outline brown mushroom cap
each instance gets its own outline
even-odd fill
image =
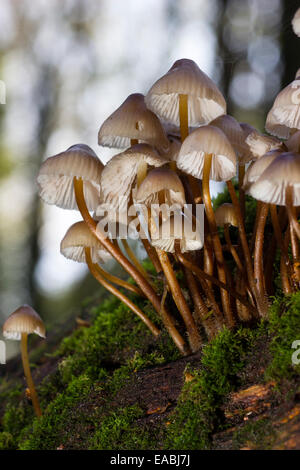
[[[201,233],[197,232],[193,229],[193,225],[191,217],[183,217],[179,214],[176,214],[165,220],[159,227],[159,231],[151,241],[152,245],[166,252],[175,253],[175,241],[180,239],[180,249],[182,253],[189,251],[194,251],[202,248],[204,242]]]
[[[166,135],[161,123],[155,114],[147,108],[144,99],[144,95],[136,93],[129,96],[116,111],[111,114],[105,121],[100,128],[98,135],[98,144],[104,146],[118,148],[128,148],[131,144],[131,140],[138,140],[143,143],[147,143],[152,146],[163,152],[168,151],[169,143]]]
[[[225,181],[230,179],[236,175],[236,155],[234,150],[226,136],[219,128],[209,125],[203,126],[192,132],[185,140],[182,145],[177,161],[178,168],[187,173],[192,175],[198,179],[202,178],[205,153],[213,155],[210,174],[210,179],[217,181]]]
[[[179,94],[184,94],[188,95],[189,126],[197,126],[202,124],[206,124],[219,115],[226,113],[226,103],[224,97],[211,79],[203,72],[200,69],[194,61],[187,59],[182,59],[176,61],[167,73],[153,84],[145,98],[146,105],[164,121],[179,126]]]
[[[248,168],[245,174],[243,185],[245,192],[249,193],[249,189],[252,184],[257,181],[264,171],[273,161],[276,158],[282,153],[283,153],[281,149],[277,149],[269,152],[264,155],[260,158],[254,161]]]
[[[282,142],[275,137],[270,136],[261,134],[257,131],[254,131],[247,136],[246,141],[250,149],[252,156],[256,159],[261,157],[270,151],[273,150],[282,148]]]
[[[44,339],[46,335],[45,326],[41,318],[38,314],[33,308],[28,305],[22,305],[9,316],[5,322],[3,326],[3,336],[8,339],[19,340],[21,339],[21,334],[24,333],[29,334],[34,333],[38,335]]]
[[[173,171],[166,168],[157,168],[149,172],[149,173],[140,186],[136,194],[136,202],[145,204],[148,206],[159,202],[158,192],[164,191],[165,195],[165,202],[168,204],[178,204],[182,207],[185,203],[185,196],[183,184],[177,174]]]
[[[297,78],[282,90],[277,96],[271,109],[268,114],[265,126],[267,132],[280,138],[287,138],[290,136],[294,129],[300,129],[300,79]]]
[[[245,141],[245,135],[244,131],[240,125],[232,116],[223,114],[225,115],[220,116],[212,121],[209,125],[217,127],[222,130],[228,139],[235,151],[238,157],[244,159],[248,157],[249,152],[249,148]]]
[[[149,166],[158,167],[168,163],[168,160],[158,154],[158,152],[152,147],[146,144],[138,144],[131,147],[125,151],[113,157],[105,166],[101,176],[101,202],[105,202],[111,204],[113,209],[114,208],[118,209],[122,211],[127,209],[130,193],[135,181],[137,175],[139,164],[143,162],[147,163]],[[122,201],[118,200],[122,196]]]
[[[100,263],[102,264],[112,259],[112,257],[102,246],[98,239],[93,235],[84,221],[80,221],[72,225],[67,231],[62,241],[61,240],[60,250],[61,254],[67,258],[77,262],[86,263],[85,254],[85,248],[90,248],[92,261],[94,263]]]
[[[299,37],[300,37],[300,9],[299,7],[294,16],[292,20],[292,25],[294,33]]]
[[[300,155],[292,152],[288,152],[279,154],[273,161],[264,171],[256,182],[250,187],[249,192],[254,198],[261,201],[278,205],[286,205],[286,189],[289,185],[293,187],[293,205],[298,206],[300,205]]]
[[[72,146],[63,152],[47,159],[41,165],[37,179],[40,197],[48,204],[53,204],[65,209],[77,209],[73,184],[73,177],[81,177],[84,183],[83,187],[86,204],[89,210],[94,210],[99,203],[100,197],[100,181],[103,165],[91,148],[83,144],[77,144]]]
[[[221,205],[220,205],[215,212],[215,219],[218,227],[223,227],[228,224],[233,226],[238,227],[238,221],[235,209],[234,208],[233,204],[229,203],[225,203]]]

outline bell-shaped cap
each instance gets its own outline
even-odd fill
[[[44,323],[41,318],[38,314],[33,308],[28,305],[22,305],[9,316],[5,322],[3,326],[3,336],[8,339],[20,340],[22,334],[29,334],[34,333],[38,335],[43,338],[47,337],[46,336],[45,327]]]
[[[162,152],[168,151],[169,143],[165,131],[157,116],[150,110],[146,106],[144,99],[144,95],[136,93],[130,95],[112,115],[107,118],[100,128],[98,135],[98,144],[104,146],[118,148],[127,148],[131,146],[131,140],[137,140],[141,143],[146,143],[156,148]]]
[[[135,182],[138,170],[140,164],[145,163],[153,167],[159,167],[169,162],[168,160],[158,154],[158,152],[152,147],[146,144],[138,144],[131,147],[125,151],[113,157],[105,166],[101,176],[101,203],[105,202],[111,204],[113,208],[116,208],[122,211],[126,210],[130,195],[131,190]]]
[[[238,227],[238,220],[234,206],[230,203],[224,203],[217,208],[215,212],[215,219],[218,227],[224,227],[224,225],[231,225],[237,227]]]
[[[294,33],[299,37],[300,37],[300,8],[298,8],[292,20],[292,25]]]
[[[182,207],[185,203],[185,194],[183,185],[178,175],[172,170],[165,168],[156,168],[148,173],[148,174],[138,189],[136,195],[136,202],[144,204],[150,208],[150,204],[159,203],[159,193],[163,191],[164,197],[164,202],[169,205],[176,204]]]
[[[37,182],[40,196],[47,204],[53,204],[65,209],[77,209],[73,181],[73,177],[82,178],[84,195],[87,206],[89,210],[94,210],[100,202],[100,181],[103,165],[92,149],[86,145],[82,144],[76,144],[67,149],[67,150],[45,160],[41,166],[37,178]]]
[[[212,120],[222,114],[226,113],[226,103],[224,98],[218,88],[210,78],[203,72],[200,69],[194,61],[187,59],[182,59],[176,61],[167,73],[153,84],[145,98],[146,105],[165,122],[172,124],[178,127],[180,125],[179,112],[179,94],[183,94],[188,95],[188,104],[189,126],[196,126],[209,123]]]
[[[248,144],[251,153],[254,159],[260,158],[267,153],[273,150],[280,149],[283,151],[283,145],[280,140],[273,136],[264,135],[258,132],[259,131],[254,131],[247,136],[246,140],[246,144]]]
[[[232,116],[224,114],[225,115],[220,116],[212,121],[211,121],[210,125],[217,127],[222,130],[228,139],[240,160],[248,158],[249,148],[245,141],[245,135],[244,131],[240,125]]]
[[[182,253],[189,251],[193,251],[201,249],[204,243],[201,231],[197,229],[197,225],[192,217],[184,217],[179,213],[173,215],[162,223],[159,228],[159,232],[152,237],[151,242],[153,246],[167,252],[175,253],[175,241],[180,240],[180,249]]]
[[[248,167],[244,177],[243,188],[246,193],[249,193],[249,189],[251,185],[257,181],[264,171],[273,161],[276,158],[282,153],[283,153],[281,149],[277,149],[269,152],[264,155],[260,158],[256,160]]]
[[[101,244],[97,238],[93,235],[84,221],[80,221],[72,225],[67,231],[62,241],[61,240],[60,250],[61,254],[67,258],[77,262],[84,263],[86,262],[85,252],[85,248],[90,248],[92,262],[102,264],[113,258]]]
[[[268,114],[265,127],[267,132],[280,138],[288,138],[293,132],[294,129],[300,129],[300,78],[297,78],[282,90],[277,96],[271,109]]]
[[[192,175],[198,179],[202,179],[205,154],[212,154],[212,159],[210,175],[210,179],[217,181],[225,181],[234,177],[236,173],[236,155],[234,150],[224,133],[218,127],[207,125],[209,126],[203,126],[192,132],[183,142],[177,161],[178,168],[187,173]]]
[[[279,205],[286,205],[286,191],[287,187],[293,187],[293,206],[300,206],[300,154],[289,152],[286,153],[282,153],[273,160],[267,167],[256,182],[250,187],[249,192],[256,199],[264,202]]]

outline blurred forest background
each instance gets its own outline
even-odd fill
[[[70,224],[79,219],[78,213],[44,205],[38,199],[35,179],[40,165],[44,159],[80,142],[90,145],[103,161],[107,161],[115,152],[97,147],[97,132],[102,122],[130,94],[136,92],[146,93],[154,81],[166,72],[175,60],[184,57],[192,59],[218,84],[228,101],[228,112],[240,121],[247,122],[263,131],[266,114],[279,90],[293,80],[300,63],[300,39],[295,36],[291,27],[291,19],[300,3],[296,0],[43,0],[0,0],[0,78],[6,85],[6,104],[0,104],[0,323],[22,303],[29,303],[46,319],[48,327],[55,326],[79,310],[82,300],[89,296],[99,295],[99,289],[84,267],[63,258],[59,252],[60,241]]]

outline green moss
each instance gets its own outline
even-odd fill
[[[118,409],[112,412],[102,420],[101,419],[100,428],[96,432],[90,442],[89,448],[93,450],[136,450],[149,449],[149,434],[135,424],[137,419],[143,416],[144,412],[139,406],[136,405]]]
[[[13,435],[7,432],[0,432],[0,450],[14,450],[15,448]]]
[[[255,333],[247,329],[240,329],[235,333],[225,329],[210,343],[204,348],[200,371],[194,371],[194,379],[185,385],[179,398],[177,406],[171,418],[171,423],[167,430],[166,443],[166,448],[187,450],[198,449],[208,449],[211,445],[210,437],[215,427],[221,424],[222,418],[220,408],[223,398],[238,384],[237,373],[243,368],[245,354],[253,344]]]
[[[234,432],[233,437],[233,449],[239,449],[245,446],[259,450],[267,450],[271,449],[276,435],[274,429],[270,420],[266,418],[262,418],[255,421],[251,421],[247,423],[240,429]]]
[[[284,379],[291,379],[292,377],[299,376],[300,370],[300,364],[296,365],[292,363],[292,355],[295,351],[292,347],[293,342],[300,339],[300,291],[292,295],[275,299],[269,314],[269,324],[268,329],[272,339],[270,343],[269,349],[272,355],[272,360],[266,371],[266,378],[280,381]]]

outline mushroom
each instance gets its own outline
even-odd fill
[[[24,372],[29,390],[30,390],[30,395],[35,412],[39,418],[42,414],[37,394],[31,374],[28,353],[28,348],[27,344],[28,340],[28,335],[34,333],[45,339],[45,326],[41,318],[33,308],[27,305],[22,305],[8,317],[3,326],[3,336],[8,339],[21,341],[21,353]]]
[[[86,262],[90,271],[97,281],[106,289],[120,300],[142,319],[142,320],[148,327],[152,333],[156,336],[160,333],[156,326],[151,321],[134,303],[109,282],[110,281],[128,289],[128,284],[107,273],[95,263],[101,263],[111,258],[108,252],[103,248],[101,244],[93,235],[84,221],[73,224],[70,228],[69,228],[61,243],[60,252],[67,258],[79,262]]]
[[[300,8],[298,8],[294,15],[294,16],[292,20],[292,27],[295,34],[299,37],[300,37]]]
[[[217,263],[219,280],[226,285],[226,276],[222,249],[218,233],[211,201],[209,186],[209,179],[217,181],[225,181],[235,176],[236,172],[236,154],[230,143],[225,135],[219,128],[212,126],[203,126],[191,133],[185,140],[182,145],[177,161],[178,168],[187,173],[192,175],[198,179],[202,179],[203,197],[206,214],[210,230]],[[234,322],[230,305],[228,293],[222,289],[221,292],[223,308],[228,324],[233,326]]]
[[[37,178],[40,197],[48,204],[54,204],[59,207],[66,209],[77,209],[73,184],[74,176],[83,180],[83,188],[86,204],[89,210],[95,210],[100,201],[100,179],[103,168],[103,165],[92,149],[86,145],[82,144],[77,144],[68,148],[67,150],[45,160],[41,166]]]
[[[99,145],[118,148],[127,148],[136,143],[146,143],[154,147],[161,152],[167,152],[169,148],[169,142],[162,126],[159,120],[155,114],[147,108],[144,99],[144,95],[137,93],[128,96],[121,106],[107,118],[100,128],[98,135],[98,141]]]

